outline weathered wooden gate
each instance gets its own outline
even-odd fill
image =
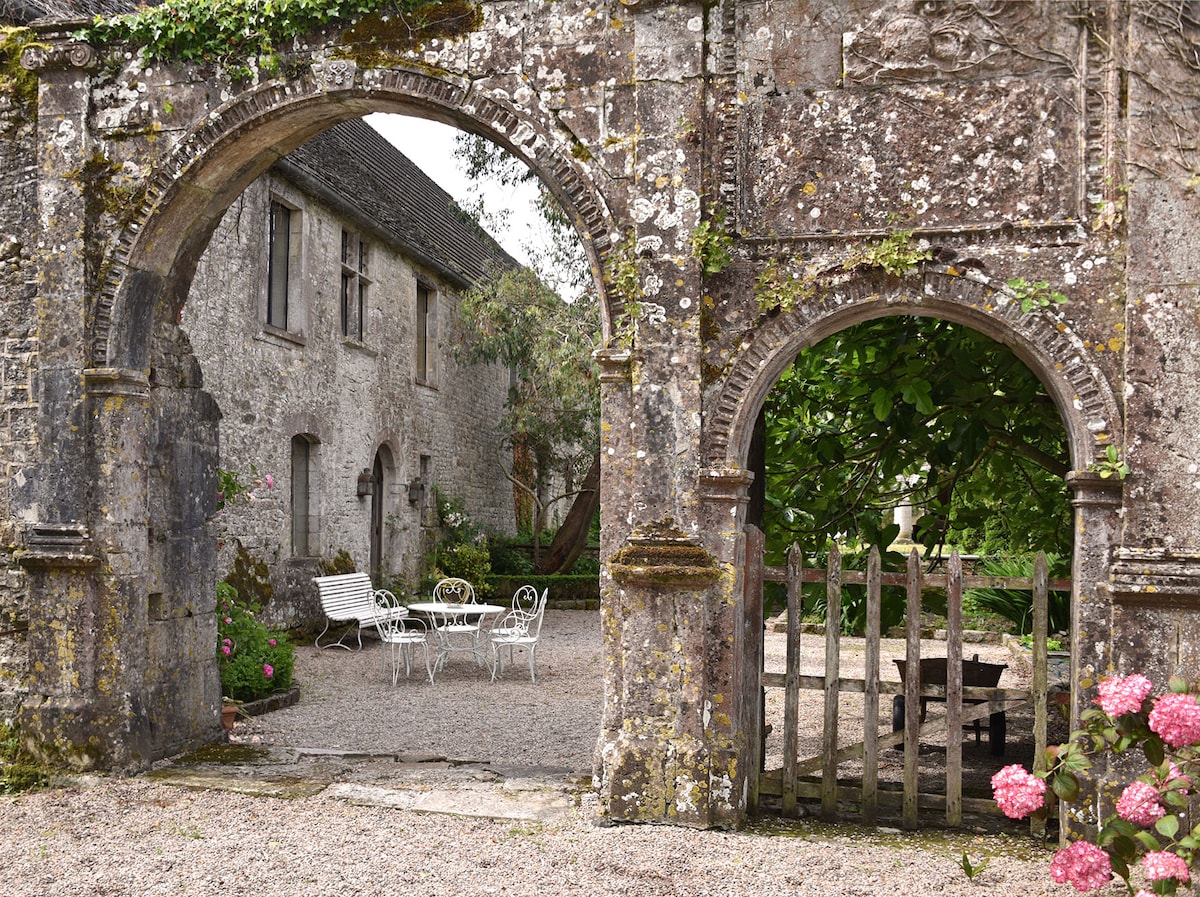
[[[787,586],[787,664],[783,674],[763,670],[762,626],[756,627],[760,644],[750,646],[749,663],[757,661],[765,703],[766,689],[783,689],[783,768],[768,770],[762,767],[766,732],[755,748],[758,779],[752,783],[750,808],[759,808],[761,798],[778,798],[783,815],[797,815],[800,799],[819,800],[822,820],[849,819],[856,815],[847,807],[856,807],[859,821],[875,825],[882,810],[899,810],[902,827],[917,828],[919,810],[944,810],[945,825],[962,825],[964,810],[978,815],[999,813],[991,798],[963,796],[962,726],[988,721],[990,739],[1004,740],[1004,714],[1033,702],[1034,771],[1043,770],[1048,718],[1047,608],[1048,590],[1070,590],[1070,580],[1049,581],[1045,556],[1038,554],[1032,579],[965,575],[959,554],[951,554],[944,574],[925,574],[915,548],[909,556],[906,573],[882,572],[878,549],[871,550],[866,571],[843,570],[840,552],[832,550],[827,569],[804,569],[799,550],[793,545],[786,569],[763,566],[763,533],[751,527],[747,540],[747,609],[761,606],[763,581],[784,582]],[[962,593],[967,587],[1033,590],[1032,682],[1029,689],[974,685],[971,674],[982,666],[963,659]],[[824,641],[824,675],[805,675],[800,672],[802,584],[826,582],[827,606]],[[882,587],[903,586],[906,590],[905,640],[900,683],[880,678]],[[864,658],[861,678],[841,676],[842,584],[863,584],[866,588]],[[945,589],[947,609],[945,658],[921,658],[921,594],[926,588]],[[823,692],[822,751],[811,757],[799,757],[799,706],[803,689]],[[918,756],[920,742],[935,737],[945,740],[945,794],[922,792],[919,787]],[[839,703],[844,693],[863,694],[863,740],[839,748]],[[901,789],[880,787],[880,750],[901,745],[905,756]],[[880,699],[893,694],[894,718],[904,723],[900,730],[880,733]],[[849,760],[862,761],[861,781],[838,782],[838,765]],[[945,703],[945,716],[925,720],[924,703]],[[1044,832],[1045,820],[1032,822],[1035,832]]]

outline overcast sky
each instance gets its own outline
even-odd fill
[[[473,205],[475,198],[482,192],[488,210],[493,213],[510,208],[509,226],[502,230],[491,229],[493,237],[511,254],[521,262],[529,263],[523,245],[536,238],[540,217],[530,204],[536,197],[536,187],[532,184],[509,187],[490,182],[471,181],[465,176],[453,156],[454,140],[457,129],[433,121],[392,114],[371,114],[364,119],[417,165],[462,206]]]

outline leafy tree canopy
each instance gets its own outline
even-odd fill
[[[567,303],[541,281],[531,268],[518,268],[505,271],[475,286],[460,302],[458,320],[459,330],[456,354],[464,363],[499,362],[513,371],[503,429],[549,459],[564,451],[595,450],[598,443],[599,397],[598,379],[591,353],[598,346],[600,329],[595,303]]]
[[[1065,476],[1068,470],[1066,433],[1057,410],[1038,379],[1004,346],[967,328],[935,319],[907,316],[883,318],[855,325],[800,353],[769,395],[764,410],[766,429],[766,491],[765,524],[769,550],[776,563],[794,540],[809,558],[822,553],[830,540],[888,547],[899,533],[890,513],[897,505],[910,504],[924,512],[915,525],[915,538],[931,549],[947,544],[969,552],[1015,554],[1039,549],[1069,555],[1071,548],[1070,508]]]

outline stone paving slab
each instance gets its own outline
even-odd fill
[[[148,778],[179,787],[287,799],[319,796],[351,804],[474,817],[545,822],[565,815],[585,784],[560,769],[539,769],[447,760],[441,757],[288,748],[274,749],[233,744],[213,746],[176,758],[146,774]]]

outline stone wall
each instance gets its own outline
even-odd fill
[[[26,502],[20,496],[28,487],[30,459],[36,454],[35,423],[36,414],[35,375],[38,342],[35,311],[31,236],[36,230],[35,218],[37,185],[31,104],[15,90],[0,100],[0,188],[7,200],[0,207],[0,341],[0,458],[3,480],[0,486],[0,723],[11,719],[26,690],[24,676],[27,660],[27,645],[22,633],[29,623],[24,573],[13,558],[25,539],[21,511]]]
[[[358,228],[275,173],[257,180],[230,207],[199,264],[182,320],[203,373],[205,386],[220,407],[220,465],[247,481],[270,474],[276,487],[254,489],[254,501],[229,503],[213,520],[222,549],[217,575],[231,568],[234,540],[271,567],[275,595],[266,609],[272,624],[290,626],[322,623],[308,578],[318,572],[318,562],[347,551],[359,570],[369,570],[371,496],[358,496],[358,476],[372,468],[377,451],[384,459],[382,580],[397,580],[415,591],[423,570],[422,550],[434,523],[432,486],[460,500],[475,522],[503,533],[513,528],[512,491],[497,469],[498,435],[496,427],[506,397],[507,373],[496,366],[460,366],[454,361],[451,322],[456,295],[452,287],[367,232],[371,278],[363,340],[342,335],[340,319],[341,233]],[[287,202],[302,219],[301,283],[290,300],[287,332],[264,324],[269,203],[273,197]],[[311,438],[313,535],[310,551],[297,551],[292,544],[291,437]],[[437,291],[436,379],[427,386],[416,381],[417,280]],[[426,488],[418,502],[409,501],[408,484],[422,478],[424,456]]]

